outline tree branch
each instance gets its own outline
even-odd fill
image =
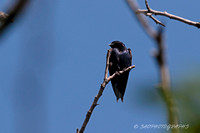
[[[141,24],[143,29],[146,31],[147,35],[148,35],[152,38],[156,38],[157,34],[157,33],[149,24],[145,17],[140,14],[137,14],[136,12],[139,8],[138,4],[134,1],[136,0],[126,0],[126,2],[130,8],[134,13],[134,14],[139,22],[139,24]]]
[[[107,78],[108,73],[109,61],[111,50],[110,48],[107,53],[106,62],[105,74],[103,83],[101,84],[98,94],[96,95],[92,104],[86,115],[86,117],[84,121],[80,130],[78,128],[76,132],[79,133],[83,133],[88,123],[94,109],[98,104],[97,103],[100,97],[101,97],[105,87],[106,87],[106,86],[111,80],[112,79],[116,76],[122,74],[127,71],[131,70],[131,69],[135,68],[135,65],[133,65],[121,71],[117,72],[116,72],[112,75],[108,77]]]
[[[3,20],[2,22],[1,20],[0,31],[0,36],[10,24],[15,18],[22,10],[28,2],[30,0],[16,0],[16,2],[13,6],[13,8],[12,6],[8,12],[8,14],[1,12],[0,15],[1,13],[0,17],[2,21]]]
[[[165,46],[164,42],[162,29],[161,29],[158,31],[157,31],[153,29],[145,18],[140,16],[140,14],[138,14],[138,8],[137,4],[135,0],[127,0],[126,2],[136,16],[136,17],[142,25],[148,35],[156,42],[157,50],[156,55],[155,53],[155,58],[159,68],[160,76],[160,84],[159,89],[165,102],[167,108],[168,114],[169,124],[173,125],[177,125],[178,123],[178,121],[176,107],[172,94],[170,90],[170,79],[169,72],[166,61],[165,54]],[[147,11],[146,13],[151,13],[150,11],[152,10],[149,6],[147,2],[147,0],[145,0]],[[173,128],[172,131],[174,133],[178,133],[179,131],[179,129],[177,128]],[[149,14],[150,18],[152,14]],[[158,20],[153,20],[156,21]],[[150,29],[152,30],[149,30]]]
[[[7,20],[8,14],[4,13],[5,12],[0,11],[0,23],[5,22],[6,18]]]
[[[159,86],[158,85],[158,89],[161,93],[162,97],[163,98],[165,102],[167,107],[168,115],[169,124],[174,125],[178,125],[178,121],[177,110],[176,105],[171,92],[170,89],[170,76],[165,55],[165,46],[163,33],[163,29],[160,29],[158,32],[158,36],[156,41],[157,43],[158,51],[156,55],[155,53],[155,58],[157,62],[158,66],[160,70],[160,78],[161,82]],[[179,129],[173,128],[171,129],[173,133],[179,133]]]
[[[152,14],[148,16],[157,24],[159,24],[163,26],[164,27],[166,26],[160,21],[154,17],[153,18]],[[148,14],[147,13],[147,15],[148,15]]]
[[[138,13],[136,14],[143,14],[147,16],[151,16],[147,14],[149,14],[149,13],[153,15],[158,15],[167,17],[171,19],[172,19],[185,23],[189,25],[196,26],[194,27],[200,28],[200,22],[191,21],[191,20],[180,17],[166,12],[167,11],[161,12],[163,11],[157,11],[150,8],[148,4],[147,0],[145,0],[145,2],[147,9],[145,10],[138,9],[136,12]],[[157,24],[163,25],[161,26],[165,26],[161,23],[157,23],[157,21],[156,21],[151,17],[149,18],[153,19]]]

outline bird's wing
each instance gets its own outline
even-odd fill
[[[120,70],[122,70],[130,66],[131,66],[132,62],[132,60],[131,62],[132,58],[131,51],[129,50],[125,50],[124,52],[120,53],[119,58]]]
[[[126,72],[125,72],[118,77],[116,77],[116,83],[117,81],[116,85],[117,84],[114,90],[117,97],[122,99],[123,102],[123,97],[125,92],[128,79],[129,73],[129,71],[128,71]],[[119,54],[119,62],[120,70],[123,70],[128,67],[131,66],[131,60],[132,58],[130,50],[127,49],[125,50]]]
[[[112,49],[111,52],[109,62],[109,69],[110,75],[114,74],[115,72],[120,70],[119,59],[120,52],[116,49]]]
[[[110,75],[114,74],[116,71],[120,71],[120,67],[119,58],[120,53],[117,49],[113,48],[112,47],[110,56],[109,61],[109,71]],[[118,89],[121,88],[120,82],[120,78],[121,77],[117,76],[111,80],[111,83],[115,94],[117,98],[117,100],[122,97],[123,98],[121,91],[121,90]]]
[[[110,75],[111,75],[117,71],[123,70],[125,68],[129,67],[131,65],[131,61],[132,57],[130,50],[128,50],[128,49],[122,52],[118,52],[120,51],[118,50],[114,48],[115,49],[112,49],[109,62],[109,71]],[[125,91],[128,78],[129,72],[128,70],[127,72],[126,72],[119,76],[117,76],[111,80],[112,86],[115,94],[117,98],[117,101],[120,97],[121,98],[123,102],[123,98]]]
[[[131,62],[131,66],[132,64],[132,52],[130,48],[128,48],[129,53]]]

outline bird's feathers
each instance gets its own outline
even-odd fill
[[[124,44],[123,43],[118,41],[115,41],[111,43],[111,53],[109,61],[109,71],[110,75],[114,74],[115,72],[120,71],[130,66],[131,66],[132,60],[131,62],[132,58],[131,50],[126,48]],[[117,101],[120,97],[123,102],[123,98],[125,91],[128,79],[129,73],[129,71],[126,72],[122,74],[117,76],[111,80],[112,86],[115,94],[117,98]]]

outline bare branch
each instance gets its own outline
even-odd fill
[[[167,65],[166,57],[165,56],[165,51],[166,53],[165,49],[164,38],[163,33],[163,29],[159,29],[157,39],[156,38],[157,46],[157,55],[156,53],[155,58],[157,62],[160,69],[161,86],[164,89],[170,89],[170,80],[169,71]]]
[[[127,68],[122,71],[116,72],[112,75],[108,77],[107,78],[108,72],[109,63],[110,53],[112,51],[108,50],[106,60],[106,64],[105,73],[104,80],[100,87],[98,94],[96,95],[92,104],[86,115],[86,117],[84,121],[80,130],[78,129],[75,131],[78,133],[83,133],[88,123],[93,111],[96,106],[99,99],[101,97],[104,90],[104,89],[111,79],[112,79],[116,76],[132,69],[135,68],[135,65],[133,65]]]
[[[191,21],[191,20],[180,17],[166,12],[167,11],[161,12],[163,11],[157,11],[150,8],[148,4],[147,0],[145,0],[145,5],[146,3],[147,10],[143,10],[139,9],[137,11],[138,14],[143,14],[147,16],[149,16],[148,13],[150,13],[154,15],[158,15],[167,17],[171,19],[172,19],[185,23],[189,25],[196,26],[194,27],[200,28],[200,22]],[[161,23],[157,23],[159,24],[163,25]],[[155,19],[154,21],[156,22]]]
[[[152,38],[156,38],[157,34],[157,33],[149,24],[145,17],[140,14],[138,14],[136,13],[139,8],[138,4],[134,1],[136,0],[126,0],[126,2],[130,8],[134,13],[134,14],[139,22],[142,26],[143,29],[144,27],[144,29],[148,35]]]
[[[168,68],[166,59],[165,54],[165,45],[164,40],[163,31],[161,28],[158,32],[158,36],[156,41],[157,43],[158,51],[155,57],[156,60],[159,68],[160,70],[160,76],[161,82],[158,88],[161,93],[164,100],[167,106],[169,120],[169,124],[176,125],[178,124],[177,110],[176,107],[172,94],[170,90],[170,79],[169,70]],[[172,133],[177,133],[180,131],[177,129],[172,129]]]
[[[1,24],[3,22],[5,22],[6,18],[7,20],[8,14],[4,13],[5,12],[0,11],[0,20]]]
[[[165,27],[165,25],[154,17],[153,17],[151,13],[150,15],[146,14],[153,20],[155,20],[153,21],[157,24],[163,25],[161,26]]]
[[[12,22],[14,19],[22,10],[28,2],[30,0],[16,0],[16,2],[13,6],[13,8],[12,6],[8,12],[8,15],[7,15],[4,13],[2,13],[4,17],[3,18],[4,22],[3,20],[2,23],[0,26],[0,34],[2,34],[5,29],[9,26],[10,22]]]
[[[170,79],[169,72],[166,61],[165,54],[165,46],[164,42],[162,29],[161,29],[158,31],[154,30],[149,24],[145,18],[139,16],[140,12],[137,7],[138,7],[136,1],[134,0],[127,0],[128,5],[130,6],[133,12],[137,17],[136,17],[142,25],[148,35],[156,42],[157,50],[155,58],[159,68],[160,76],[160,86],[159,86],[161,94],[163,95],[164,100],[167,107],[169,122],[169,124],[176,125],[178,124],[177,114],[176,107],[175,103],[170,90]],[[163,24],[151,15],[154,13],[150,12],[153,10],[149,7],[147,0],[145,0],[146,5],[147,9],[143,14],[144,14],[152,18],[155,22],[161,24],[161,25]],[[178,133],[179,131],[178,127],[171,130],[174,133]],[[149,30],[150,29],[152,30]]]
[[[121,71],[116,72],[112,75],[107,78],[107,80],[108,82],[116,76],[116,75],[123,74],[123,73],[132,69],[135,68],[135,65],[131,65],[133,66],[130,66],[125,69]]]
[[[150,11],[151,10],[149,5],[148,4],[147,0],[145,0],[145,4],[148,11]]]
[[[106,65],[104,77],[104,81],[107,80],[108,74],[109,63],[109,59],[111,51],[111,50],[110,48],[107,52],[107,54],[106,58],[107,56],[106,61]]]

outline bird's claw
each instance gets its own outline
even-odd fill
[[[117,71],[116,70],[116,75],[119,76],[121,74]]]

